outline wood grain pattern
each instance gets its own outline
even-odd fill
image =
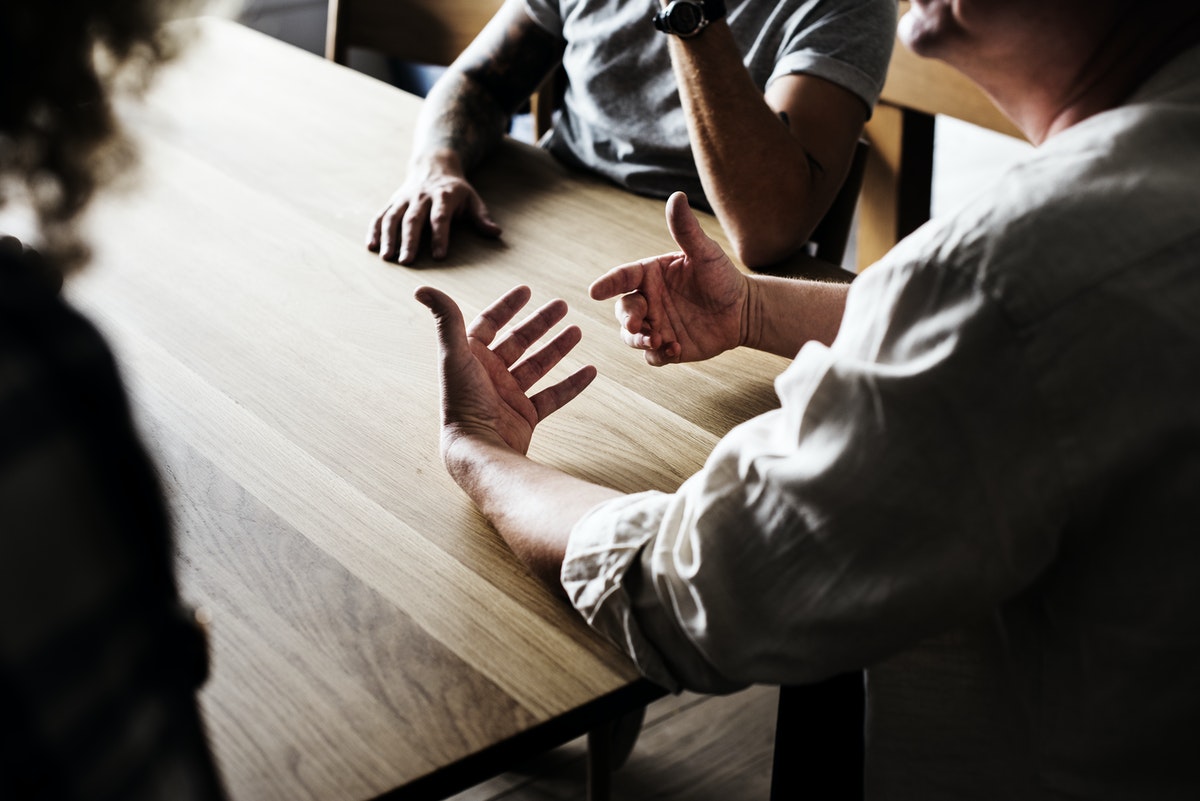
[[[729,354],[706,364],[653,370],[619,342],[610,306],[586,299],[589,281],[615,264],[670,249],[661,201],[639,198],[565,169],[534,148],[510,141],[477,180],[505,233],[500,241],[481,240],[464,227],[454,234],[449,260],[410,269],[384,263],[363,248],[367,223],[402,176],[418,101],[385,85],[222,20],[191,23],[192,44],[141,105],[124,108],[124,118],[142,142],[142,169],[129,191],[100,199],[89,217],[96,262],[68,286],[68,296],[98,323],[115,349],[143,431],[162,471],[176,517],[182,586],[213,615],[213,676],[201,697],[221,769],[234,799],[420,797],[432,775],[447,789],[462,765],[464,785],[488,764],[480,755],[519,753],[522,744],[572,738],[637,694],[643,702],[652,694],[625,657],[591,633],[577,615],[534,581],[445,474],[437,454],[437,383],[433,321],[411,295],[419,284],[432,283],[455,295],[469,316],[517,282],[531,284],[535,303],[563,296],[585,339],[562,372],[587,360],[601,375],[585,394],[540,427],[533,456],[621,490],[673,489],[699,466],[718,438],[737,422],[776,405],[771,382],[786,362],[759,353]],[[704,216],[706,230],[727,245],[713,217]]]

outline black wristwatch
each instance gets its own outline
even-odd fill
[[[674,0],[653,16],[653,22],[656,29],[665,33],[687,38],[694,36],[711,23],[724,18],[727,12],[724,0]]]

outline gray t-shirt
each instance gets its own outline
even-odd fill
[[[664,197],[677,190],[684,190],[694,204],[707,205],[692,154],[684,115],[669,56],[667,36],[655,30],[650,20],[661,4],[654,0],[525,0],[527,14],[540,26],[566,41],[563,65],[569,82],[564,101],[544,146],[564,162],[594,170],[635,193]],[[859,96],[870,109],[878,99],[889,62],[896,24],[897,5],[891,0],[726,0],[729,24],[754,82],[762,92],[775,78],[802,72],[834,82]]]

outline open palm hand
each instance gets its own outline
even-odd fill
[[[530,289],[518,285],[482,312],[467,326],[458,305],[446,294],[430,287],[419,287],[415,297],[434,312],[438,329],[442,394],[442,454],[460,437],[482,437],[523,454],[527,453],[535,426],[578,395],[596,375],[594,367],[585,367],[563,380],[532,395],[526,393],[577,345],[582,334],[575,325],[564,329],[547,342],[528,353],[565,315],[568,308],[563,300],[551,301],[496,339],[530,299]]]

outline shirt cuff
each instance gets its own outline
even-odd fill
[[[633,613],[631,597],[626,589],[626,577],[631,568],[638,570],[643,548],[655,538],[672,496],[659,492],[646,492],[622,497],[598,505],[584,515],[573,528],[568,541],[560,579],[572,603],[590,626],[605,636],[629,655],[645,677],[673,692],[680,692],[680,684],[667,668],[661,655],[643,633]]]

